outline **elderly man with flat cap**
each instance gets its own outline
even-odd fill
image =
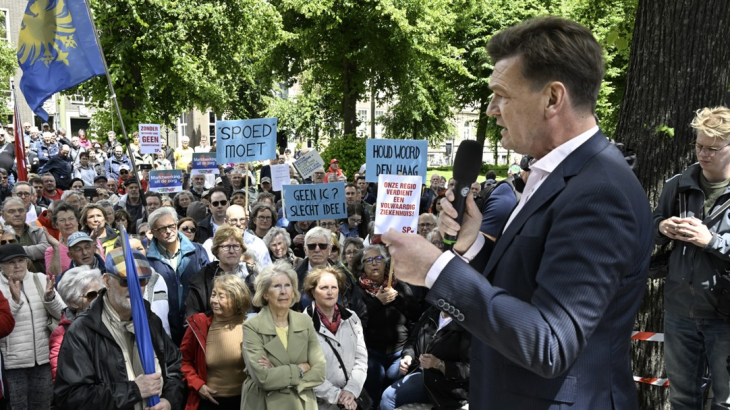
[[[128,286],[133,286],[127,279],[127,270],[122,249],[116,248],[108,253],[106,260],[107,271],[102,278],[105,287],[85,315],[79,316],[67,330],[59,355],[57,375],[54,387],[54,397],[57,407],[69,409],[131,409],[140,410],[147,408],[145,399],[155,395],[160,395],[160,402],[149,410],[162,410],[181,409],[183,405],[184,384],[182,380],[180,352],[165,332],[161,321],[150,309],[149,303],[145,301],[145,306],[154,355],[155,373],[148,375],[143,371],[135,340]],[[151,274],[151,268],[145,256],[132,249],[139,277],[139,283],[143,293]]]

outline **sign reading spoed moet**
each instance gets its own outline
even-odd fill
[[[218,164],[239,163],[266,160],[276,158],[277,118],[264,118],[260,119],[216,121],[216,136],[217,144],[216,155]]]

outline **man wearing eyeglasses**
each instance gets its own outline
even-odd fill
[[[247,229],[248,217],[243,207],[238,205],[229,205],[226,212],[225,223],[240,229],[243,233],[243,237],[244,243],[247,249],[255,254],[260,268],[264,268],[272,263],[271,257],[268,249],[262,239],[257,236]],[[217,260],[212,251],[213,236],[203,243],[203,247],[207,252],[209,260],[213,261]]]
[[[35,270],[30,270],[34,272],[46,272],[45,265],[45,250],[50,246],[42,227],[26,223],[26,209],[24,201],[17,197],[6,198],[3,203],[2,216],[6,224],[11,226],[18,238],[18,243],[23,246],[25,252],[31,260]],[[26,184],[19,189],[29,191],[30,187]]]
[[[730,266],[730,211],[724,205],[730,203],[730,109],[724,107],[700,109],[690,125],[696,132],[696,140],[691,145],[699,161],[666,183],[653,216],[656,229],[656,243],[662,245],[674,240],[674,247],[670,258],[664,290],[665,317],[664,321],[666,369],[670,384],[670,402],[675,409],[698,408],[696,398],[702,397],[702,380],[697,373],[686,369],[702,370],[696,366],[707,359],[712,380],[713,408],[730,407],[730,379],[725,368],[730,351],[730,281],[726,273]]]
[[[206,250],[199,244],[192,242],[177,230],[177,213],[172,207],[160,207],[149,216],[149,222],[153,237],[147,252],[147,257],[153,269],[163,277],[167,285],[169,300],[169,311],[168,318],[172,339],[178,347],[184,334],[185,308],[184,304],[189,291],[190,278],[202,269],[209,261]]]
[[[217,229],[226,222],[226,212],[230,205],[230,203],[223,188],[216,187],[209,191],[210,204],[208,205],[210,213],[204,220],[198,222],[198,240],[202,243],[214,236]]]
[[[26,210],[26,217],[25,222],[34,225],[38,225],[37,220],[38,217],[42,212],[44,208],[33,203],[35,196],[35,192],[32,186],[28,182],[20,181],[13,186],[12,192],[13,196],[21,199]]]
[[[184,385],[181,369],[181,354],[166,334],[161,321],[151,310],[149,303],[144,303],[155,359],[155,373],[146,375],[139,361],[132,322],[132,306],[129,295],[129,287],[134,285],[127,280],[127,271],[122,250],[118,248],[107,254],[107,272],[101,277],[105,287],[84,315],[78,316],[74,324],[66,331],[58,358],[57,374],[54,386],[54,399],[61,408],[88,408],[93,405],[103,408],[138,408],[147,407],[144,399],[156,395],[160,395],[160,403],[152,408],[155,410],[168,410],[183,408]],[[132,250],[136,264],[141,288],[143,294],[151,276],[150,265],[141,253]]]

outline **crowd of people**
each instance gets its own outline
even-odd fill
[[[204,142],[193,148],[185,136],[169,157],[155,159],[139,154],[138,138],[134,134],[128,150],[109,131],[105,144],[87,136],[82,129],[67,142],[64,130],[39,132],[27,126],[29,181],[16,181],[16,167],[3,171],[2,230],[0,291],[4,295],[9,329],[0,341],[6,378],[5,399],[13,409],[145,408],[144,399],[157,394],[162,402],[155,409],[373,408],[390,409],[409,403],[422,403],[441,409],[458,409],[468,404],[469,334],[425,302],[426,288],[410,286],[391,276],[389,253],[373,232],[377,185],[365,182],[364,169],[347,179],[336,158],[304,179],[295,171],[289,149],[259,168],[244,163],[220,165],[216,178],[190,174],[192,153],[216,150]],[[282,210],[281,193],[272,190],[270,171],[271,164],[290,164],[292,185],[345,181],[347,218],[289,222]],[[143,374],[133,334],[126,269],[123,262],[121,228],[127,231],[147,306],[157,374]],[[149,164],[184,170],[184,191],[165,196],[148,190],[146,169]],[[429,203],[429,226],[421,225],[418,231],[439,241],[436,214]],[[135,156],[135,170],[126,153]],[[43,151],[37,164],[31,159]]]
[[[2,404],[12,409],[303,409],[395,409],[412,403],[435,409],[490,408],[638,408],[628,357],[629,332],[645,286],[652,242],[674,244],[667,278],[666,357],[673,407],[699,410],[702,372],[709,367],[715,403],[728,405],[730,281],[727,277],[729,243],[730,111],[724,107],[701,109],[692,125],[698,134],[694,147],[700,162],[667,183],[652,220],[647,200],[629,166],[599,130],[592,112],[596,95],[583,96],[593,106],[571,105],[574,89],[597,91],[602,75],[600,48],[587,29],[566,20],[544,17],[517,26],[489,41],[496,72],[490,84],[496,93],[487,111],[504,127],[505,146],[527,154],[511,166],[508,178],[499,181],[492,170],[472,185],[462,225],[455,224],[453,181],[434,173],[422,191],[416,236],[397,233],[374,234],[377,186],[365,180],[366,163],[353,175],[345,175],[335,158],[305,179],[296,173],[288,149],[261,167],[244,164],[220,164],[218,178],[190,174],[192,153],[216,151],[204,137],[196,148],[183,136],[177,149],[165,146],[157,158],[140,154],[137,135],[124,147],[111,130],[105,143],[88,137],[82,129],[69,140],[62,129],[24,127],[29,181],[18,181],[5,135],[0,132],[0,350],[2,354]],[[290,164],[291,185],[345,181],[346,218],[287,221],[280,193],[272,190],[271,164]],[[577,50],[589,53],[594,77],[552,82],[545,96],[522,76],[521,64],[546,53],[560,56]],[[123,243],[127,231],[149,324],[155,373],[145,374],[133,327],[130,285]],[[183,169],[183,191],[168,196],[148,191],[147,169]],[[445,252],[444,235],[461,234],[452,251]],[[532,32],[555,34],[556,45]]]

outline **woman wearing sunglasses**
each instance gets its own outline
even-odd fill
[[[368,320],[364,327],[365,341],[368,348],[368,372],[365,389],[373,400],[373,404],[377,405],[384,389],[400,378],[399,365],[402,351],[410,332],[410,324],[421,316],[421,308],[408,285],[393,277],[389,287],[388,277],[390,258],[385,248],[377,244],[364,247],[361,260],[364,272],[360,275],[358,281],[367,310]]]
[[[84,265],[69,270],[62,277],[57,286],[58,293],[62,300],[66,303],[66,307],[63,311],[58,327],[51,333],[49,345],[52,378],[55,382],[58,354],[66,331],[78,314],[86,310],[96,298],[103,287],[101,277],[101,273],[99,269],[92,269],[88,266]]]
[[[197,229],[198,229],[196,221],[190,217],[184,217],[179,220],[177,224],[179,231],[184,235],[192,242],[197,242]]]

